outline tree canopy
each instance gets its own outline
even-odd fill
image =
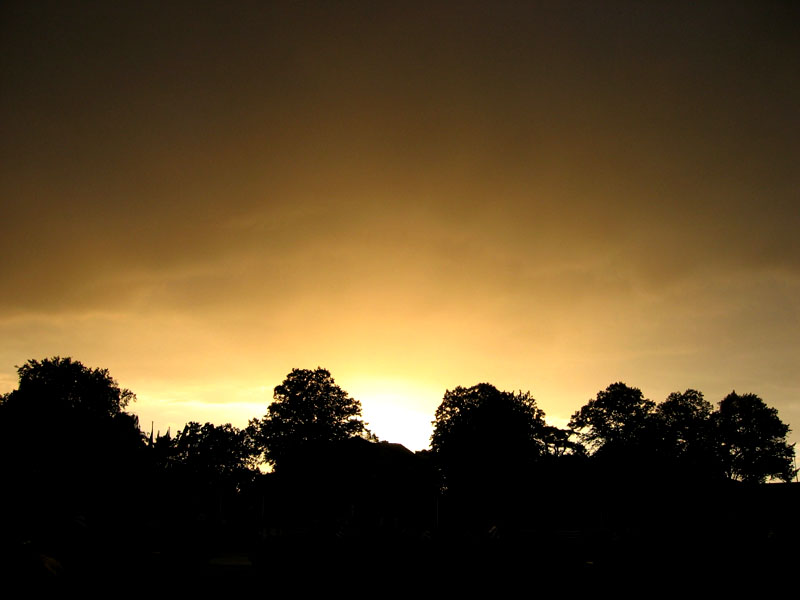
[[[172,469],[183,470],[196,475],[201,475],[207,479],[225,478],[230,479],[240,478],[257,472],[256,455],[259,453],[255,446],[248,429],[239,429],[228,423],[218,426],[208,423],[201,425],[193,421],[186,424],[183,430],[179,431],[171,442],[170,453],[167,460],[167,466]]]
[[[501,391],[486,382],[468,388],[460,387],[447,391],[435,414],[434,429],[431,439],[431,447],[446,477],[451,480],[465,476],[471,472],[489,471],[498,472],[507,466],[516,468],[522,463],[534,460],[546,453],[544,412],[537,407],[535,399],[527,392],[512,393]]]
[[[591,400],[572,416],[569,427],[579,432],[582,440],[596,451],[614,451],[629,448],[641,441],[641,436],[655,407],[655,403],[645,398],[639,389],[617,382],[598,393],[595,399]]]
[[[663,467],[687,476],[718,477],[720,472],[714,447],[715,439],[713,428],[713,407],[710,402],[706,401],[702,393],[692,388],[682,392],[672,392],[666,400],[657,406],[652,416],[648,434],[653,437],[649,445],[657,452],[659,461]]]
[[[4,399],[4,404],[25,406],[37,411],[62,413],[63,412],[101,417],[113,417],[122,413],[129,403],[135,401],[135,395],[130,390],[121,388],[110,375],[107,369],[91,369],[69,357],[63,358],[57,356],[40,361],[30,360],[18,368],[19,387]]]
[[[42,360],[30,360],[18,369],[20,386],[0,399],[0,473],[6,492],[0,500],[0,508],[14,519],[15,536],[48,545],[58,538],[58,532],[70,527],[75,515],[83,515],[99,525],[95,531],[116,529],[117,539],[130,541],[130,513],[119,509],[133,507],[142,497],[142,481],[145,471],[145,445],[136,417],[122,410],[135,399],[132,392],[119,386],[106,369],[92,369],[70,358],[55,357]],[[126,528],[119,527],[124,517]]]
[[[616,463],[650,465],[649,470],[660,471],[673,477],[711,480],[723,477],[737,481],[759,483],[771,479],[790,480],[796,472],[793,466],[794,446],[787,443],[786,438],[790,430],[779,418],[776,409],[768,407],[756,394],[730,394],[720,402],[716,412],[700,391],[694,389],[672,393],[660,405],[645,399],[640,390],[616,382],[601,392],[573,415],[570,425],[594,451],[595,455],[609,457]]]
[[[132,391],[120,387],[106,369],[93,369],[69,358],[55,357],[39,361],[31,359],[19,368],[19,388],[0,398],[0,425],[6,439],[13,439],[19,448],[28,448],[28,458],[35,462],[32,456],[39,456],[36,460],[61,461],[99,461],[111,450],[124,451],[140,446],[143,441],[136,417],[122,410],[136,398]]]
[[[9,539],[40,549],[60,546],[64,531],[73,537],[56,556],[88,568],[104,556],[116,556],[124,547],[143,549],[133,535],[144,527],[180,532],[161,543],[179,556],[233,540],[249,543],[255,530],[285,537],[313,533],[316,541],[337,540],[356,534],[367,540],[434,531],[444,540],[485,540],[494,547],[498,539],[529,540],[516,535],[535,530],[543,548],[560,536],[559,524],[573,522],[576,530],[610,529],[621,541],[629,527],[652,532],[653,547],[682,550],[707,531],[717,539],[726,526],[756,527],[750,501],[762,497],[778,532],[788,513],[775,508],[776,491],[787,507],[795,499],[793,486],[744,485],[794,477],[794,445],[787,443],[789,428],[756,394],[728,394],[715,409],[697,389],[671,393],[660,405],[645,398],[640,390],[620,382],[609,385],[572,416],[569,430],[548,425],[530,392],[504,392],[487,383],[447,390],[435,413],[430,451],[413,453],[398,444],[373,443],[361,417],[361,404],[336,383],[327,369],[293,369],[276,388],[264,417],[243,428],[190,421],[175,435],[159,435],[146,446],[135,416],[124,411],[136,396],[118,385],[106,369],[91,369],[72,359],[55,357],[18,366],[19,388],[0,397],[0,475],[7,491],[0,496],[0,509],[11,518]],[[732,498],[732,508],[709,519],[684,500],[689,496],[710,506]],[[86,533],[109,535],[94,555],[84,554]],[[270,540],[264,558],[283,553],[278,538]],[[276,469],[276,475],[263,475],[258,468],[262,456]],[[548,524],[539,521],[542,514],[554,515]],[[785,530],[787,543],[796,536]]]
[[[259,421],[254,421],[250,424],[259,431],[261,441],[264,446],[264,459],[279,469],[301,453],[321,444],[359,436],[366,430],[361,417],[361,403],[336,384],[329,370],[319,367],[314,370],[294,368],[274,391],[274,401],[269,405],[266,415]]]
[[[729,478],[745,482],[760,483],[771,477],[788,481],[796,474],[793,464],[794,454],[794,446],[785,440],[791,428],[780,420],[776,409],[769,407],[757,395],[749,393],[740,395],[734,391],[722,400],[714,416],[718,443],[717,447],[725,470]]]

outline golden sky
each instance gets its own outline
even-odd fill
[[[757,393],[789,424],[800,428],[800,6],[792,2],[167,2],[11,2],[0,4],[0,252],[0,393],[16,387],[15,365],[53,355],[70,356],[91,367],[103,367],[140,398],[132,408],[145,428],[181,427],[187,420],[242,425],[265,412],[274,388],[292,368],[327,367],[341,386],[362,402],[365,418],[379,437],[417,449],[427,446],[433,415],[446,389],[489,381],[500,389],[531,391],[552,423],[561,425],[602,388],[621,380],[660,402],[671,392],[695,387],[715,403],[732,390]]]

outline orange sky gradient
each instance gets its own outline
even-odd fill
[[[427,447],[434,413],[446,389],[486,382],[506,390],[530,391],[553,424],[564,425],[572,413],[612,382],[622,381],[660,402],[671,392],[695,387],[714,404],[732,390],[757,393],[791,426],[800,427],[800,110],[800,5],[788,2],[624,2],[194,3],[3,2],[0,9],[0,197],[2,205],[0,328],[0,393],[16,388],[15,364],[60,354],[105,369],[139,397],[131,408],[145,429],[181,428],[187,420],[240,425],[265,413],[274,389],[293,368],[326,367],[342,387],[362,402],[365,419],[379,437],[418,449]]]

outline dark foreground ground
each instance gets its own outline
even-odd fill
[[[638,594],[660,591],[684,594],[697,588],[709,593],[758,589],[759,597],[792,583],[800,567],[800,485],[792,483],[751,488],[738,487],[700,494],[633,494],[630,490],[616,491],[605,501],[596,493],[592,503],[552,503],[543,510],[526,512],[532,516],[495,525],[469,518],[475,511],[454,511],[444,503],[438,508],[438,525],[418,519],[338,519],[228,520],[203,516],[189,510],[173,511],[163,518],[136,521],[126,516],[104,520],[67,516],[37,521],[37,528],[15,526],[19,519],[6,518],[0,543],[0,582],[23,591],[98,590],[105,594],[128,592],[147,594],[241,589],[281,596],[293,593],[336,593],[362,595],[471,593],[476,591],[531,596],[547,589],[556,595],[628,590]]]
[[[68,589],[105,592],[190,593],[214,590],[269,592],[279,596],[297,593],[338,593],[363,595],[440,594],[487,592],[506,596],[550,590],[570,595],[602,590],[639,592],[704,590],[731,591],[752,586],[766,592],[778,583],[791,581],[800,563],[797,543],[775,536],[678,539],[648,538],[634,532],[583,531],[561,530],[546,536],[503,536],[492,531],[493,537],[475,538],[410,539],[322,538],[308,535],[271,537],[249,547],[226,547],[196,551],[188,547],[167,551],[140,553],[88,551],[64,561],[33,551],[6,557],[3,581],[27,591]]]

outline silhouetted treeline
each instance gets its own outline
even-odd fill
[[[575,412],[566,430],[548,425],[531,394],[503,392],[486,383],[447,391],[435,415],[431,449],[414,453],[400,445],[376,440],[361,419],[361,404],[339,387],[326,369],[294,369],[277,388],[265,415],[242,428],[190,422],[181,431],[144,434],[128,409],[136,397],[114,381],[106,370],[87,368],[77,361],[57,357],[23,364],[18,389],[0,398],[0,466],[3,484],[3,568],[10,577],[40,584],[129,577],[131,573],[164,578],[270,577],[274,585],[289,585],[312,564],[316,572],[334,578],[357,562],[377,581],[404,569],[421,578],[445,567],[459,578],[486,572],[513,578],[524,572],[558,572],[588,583],[636,567],[642,574],[667,569],[764,569],[793,560],[798,525],[787,515],[800,498],[796,484],[764,485],[767,480],[792,480],[794,447],[785,441],[789,430],[774,410],[753,394],[728,394],[715,408],[696,390],[674,393],[658,405],[637,389],[615,382]]]

